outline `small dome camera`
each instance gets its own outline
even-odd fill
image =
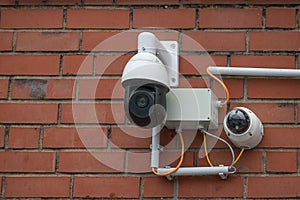
[[[264,134],[263,130],[263,126],[261,122],[257,116],[250,110],[244,107],[236,107],[225,116],[223,124],[224,124],[224,128],[227,136],[231,140],[234,145],[240,148],[251,149],[258,145],[262,139],[262,138]]]

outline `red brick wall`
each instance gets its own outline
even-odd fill
[[[225,181],[213,176],[203,177],[181,177],[172,181],[157,177],[149,171],[149,147],[151,140],[149,131],[127,127],[122,102],[124,92],[120,84],[120,78],[125,64],[135,51],[137,32],[124,33],[126,37],[93,49],[100,43],[110,37],[132,29],[143,29],[154,31],[160,39],[178,41],[181,48],[180,71],[192,87],[212,87],[216,91],[221,91],[220,85],[209,81],[204,68],[213,63],[220,66],[262,67],[296,69],[300,67],[300,37],[299,0],[171,0],[159,1],[133,0],[1,0],[0,6],[0,198],[46,197],[51,198],[129,198],[136,199],[160,197],[181,198],[292,198],[300,197],[300,113],[300,79],[270,78],[223,77],[231,93],[230,107],[243,105],[252,109],[264,123],[265,136],[257,148],[246,152],[237,165],[238,173]],[[183,166],[207,166],[205,159],[198,156],[202,141],[201,135],[197,134],[186,154]],[[231,155],[219,141],[210,155],[214,163],[228,163]],[[163,129],[162,144],[171,148],[175,147],[173,131]],[[209,52],[209,57],[196,47],[189,45],[187,38],[192,38],[203,46]],[[167,159],[170,153],[165,152],[161,160]],[[181,80],[180,87],[188,85],[185,81]],[[214,62],[208,60],[210,55]],[[186,140],[189,133],[185,133]]]

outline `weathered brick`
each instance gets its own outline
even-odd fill
[[[85,56],[86,55],[65,55],[63,58],[63,74],[66,75],[78,75],[87,74],[91,75],[93,72],[93,57],[89,55]]]
[[[218,177],[211,176],[207,176],[203,178],[202,177],[200,181],[198,177],[180,177],[179,179],[178,188],[179,186],[178,196],[181,198],[187,198],[196,197],[201,198],[218,197],[222,198],[227,197],[243,197],[243,177],[240,176],[230,177],[228,181],[225,181],[225,182]]]
[[[250,32],[250,50],[257,51],[295,51],[300,50],[300,32],[286,31],[276,31],[272,32]]]
[[[12,89],[12,98],[15,99],[72,99],[75,95],[75,80],[73,79],[15,79],[13,80]]]
[[[72,51],[79,50],[79,32],[55,32],[51,31],[53,32],[18,32],[17,35],[16,50],[19,51]]]
[[[8,147],[11,148],[24,148],[28,149],[33,148],[38,148],[39,146],[40,129],[36,128],[23,128],[11,127],[9,133]]]
[[[84,3],[86,5],[112,5],[114,4],[113,0],[100,0],[102,1],[96,0],[85,0]]]
[[[107,145],[107,131],[105,128],[99,127],[45,127],[44,130],[43,144],[43,148],[105,148]]]
[[[14,197],[34,197],[38,198],[55,197],[69,197],[70,193],[70,177],[62,176],[26,176],[22,177],[16,176],[10,176],[6,178],[6,182],[5,197],[9,198]]]
[[[139,198],[139,191],[140,183],[138,177],[103,177],[95,176],[93,177],[75,177],[74,182],[74,197],[91,198],[95,197],[96,198]]]
[[[61,152],[59,158],[59,162],[58,171],[61,172],[99,172],[97,173],[104,172],[123,172],[124,170],[124,162],[125,154],[121,152],[94,152],[90,151],[88,152]]]
[[[0,171],[3,172],[54,172],[55,168],[55,153],[53,152],[0,152]]]
[[[262,27],[262,9],[254,8],[243,9],[229,8],[221,9],[223,8],[214,8],[212,9],[208,8],[204,8],[206,9],[200,9],[200,22],[199,27],[202,28],[228,28],[226,29],[235,28],[258,28]]]
[[[127,63],[132,56],[133,55],[125,55],[119,54],[121,55],[98,55],[96,58],[96,74],[100,74],[117,75],[122,75],[123,71],[124,68]]]
[[[161,198],[166,197],[174,197],[174,182],[172,181],[168,181],[167,179],[163,179],[159,177],[144,177],[144,197],[157,197]]]
[[[300,84],[300,80],[298,79],[265,79],[261,78],[259,79],[249,79],[248,82],[248,97],[251,98],[264,98],[285,99],[291,99],[300,98],[300,92],[298,86]]]
[[[0,127],[0,148],[3,148],[4,147],[5,139],[5,128],[4,127]]]
[[[244,0],[183,0],[182,3],[185,4],[222,4],[220,5],[229,4],[246,4],[246,1]]]
[[[269,8],[267,9],[266,10],[266,27],[275,28],[294,28],[296,25],[296,11],[295,9],[283,8]]]
[[[300,145],[300,137],[298,133],[299,133],[300,129],[297,127],[264,127],[264,135],[263,139],[259,145],[258,146],[258,147],[265,148],[298,148]]]
[[[231,66],[240,67],[263,68],[286,68],[291,69],[295,68],[295,58],[292,56],[278,55],[274,56],[262,55],[264,56],[258,55],[234,55],[232,56],[231,57]]]
[[[91,104],[89,103],[78,103],[68,104],[66,103],[62,105],[61,122],[64,123],[88,123],[107,124],[120,123],[124,123],[125,119],[125,116],[123,104],[117,103],[112,104],[102,103]]]
[[[267,152],[266,157],[267,158],[266,167],[267,172],[297,172],[297,168],[298,158],[297,160],[298,155],[297,152]]]
[[[2,113],[2,115],[0,115],[0,122],[3,123],[21,123],[40,124],[56,123],[57,121],[57,116],[58,108],[57,104],[34,103],[33,103],[0,103],[0,109]]]
[[[3,51],[7,51],[12,50],[13,36],[13,32],[0,32],[0,50]]]
[[[81,79],[79,83],[79,98],[82,99],[120,99],[124,98],[124,89],[121,84],[121,80],[119,79],[107,79],[101,78],[103,79]]]
[[[9,80],[7,79],[0,79],[0,99],[6,99],[8,96],[8,90]]]
[[[1,55],[0,58],[0,74],[5,75],[58,75],[59,73],[59,56],[55,56],[33,55]]]
[[[19,0],[19,5],[81,5],[81,0],[62,0],[58,1],[38,0]]]
[[[183,50],[206,51],[241,51],[246,50],[246,36],[244,32],[227,32],[205,31],[185,31],[183,36],[182,39],[182,48]]]
[[[196,25],[196,13],[195,9],[134,9],[133,12],[133,27],[136,28],[194,28]]]
[[[97,28],[118,29],[129,28],[129,20],[130,22],[129,15],[130,14],[129,10],[121,9],[69,9],[67,12],[67,22],[66,26],[69,28]]]
[[[63,10],[61,9],[9,9],[5,10],[1,10],[1,16],[0,27],[3,28],[62,28],[63,24]]]
[[[202,74],[206,74],[206,68],[210,66],[226,66],[227,64],[227,57],[225,56],[219,56],[201,55],[181,55],[179,58],[179,71],[180,73],[185,75]]]
[[[265,177],[249,177],[248,180],[248,192],[247,197],[250,198],[294,198],[299,197],[300,193],[300,187],[299,189],[300,180],[299,176],[289,177],[283,176],[279,176],[273,177],[267,176]]]
[[[223,78],[222,80],[226,85],[228,89],[230,94],[230,98],[243,98],[244,94],[244,80],[242,79],[236,79],[230,78],[232,79]],[[226,95],[225,94],[224,88],[217,82],[215,81],[213,85],[213,90],[216,95],[220,98],[225,98]]]
[[[15,0],[2,0],[0,3],[0,5],[15,5]]]
[[[279,0],[267,0],[269,1],[261,0],[249,0],[249,4],[251,5],[252,4],[264,5],[265,4],[272,4],[277,5],[284,4],[282,5],[287,4],[293,4],[298,5],[300,2],[299,0],[283,0],[285,1]]]

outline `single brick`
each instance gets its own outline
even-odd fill
[[[107,172],[123,172],[124,170],[124,162],[125,154],[122,152],[94,152],[90,151],[88,152],[61,152],[59,158],[59,162],[58,171],[61,172],[96,172],[100,173]]]
[[[275,28],[294,28],[296,25],[296,11],[295,9],[283,8],[267,8],[266,11],[266,27]]]
[[[23,197],[21,198],[30,197],[46,198],[49,197],[69,197],[70,193],[70,177],[62,176],[28,176],[20,177],[14,176],[6,177],[5,197],[9,198],[16,197]]]
[[[63,10],[61,9],[9,9],[5,10],[1,10],[1,18],[0,27],[3,28],[62,28],[63,26]]]
[[[0,5],[15,5],[15,0],[2,0],[0,3]]]
[[[8,147],[11,148],[38,148],[39,146],[40,129],[36,128],[23,128],[11,127],[9,133]]]
[[[259,55],[235,55],[231,56],[231,66],[240,67],[254,67],[260,68],[258,67],[265,68],[283,68],[294,69],[295,67],[295,60],[294,56],[276,55],[277,56]]]
[[[267,0],[269,1],[261,0],[249,0],[249,4],[251,5],[252,4],[262,5],[267,4],[271,4],[278,5],[283,4],[281,5],[289,4],[293,4],[298,5],[300,2],[299,0],[283,0],[285,1],[279,0]]]
[[[13,36],[13,32],[0,32],[0,50],[3,51],[7,51],[12,50]]]
[[[0,116],[0,122],[3,123],[18,123],[43,124],[56,123],[57,121],[57,116],[58,108],[57,104],[35,103],[0,103],[0,109],[2,114]]]
[[[134,55],[125,55],[119,54],[121,55],[97,55],[96,60],[96,74],[100,74],[117,75],[122,75],[125,66],[129,60]]]
[[[62,0],[58,1],[38,0],[19,0],[19,5],[81,5],[81,0]]]
[[[146,0],[116,0],[117,5],[178,5],[179,3],[179,1],[177,0],[164,0],[166,1],[154,0],[150,1]]]
[[[79,32],[18,32],[17,35],[16,50],[19,51],[74,51],[79,50]]]
[[[182,50],[204,51],[242,51],[246,50],[246,36],[244,32],[224,32],[204,31],[185,31],[187,32],[182,32],[184,33],[182,37]]]
[[[3,148],[4,147],[5,139],[5,128],[4,127],[0,127],[0,148]]]
[[[85,0],[84,3],[86,5],[112,5],[114,4],[113,0],[100,0],[102,1],[96,0]]]
[[[162,179],[159,177],[144,177],[144,196],[142,197],[155,197],[159,198],[168,197],[173,197],[174,195],[174,183],[173,181],[169,181],[166,179]]]
[[[64,103],[66,104],[62,104],[61,121],[61,123],[90,123],[105,124],[124,123],[125,117],[124,109],[123,104],[117,103],[110,104],[104,103],[98,103],[94,104],[86,103],[72,103],[74,104]]]
[[[300,32],[286,31],[276,31],[272,32],[250,32],[250,50],[257,51],[295,51],[300,50]]]
[[[178,196],[181,198],[191,198],[195,197],[200,198],[207,198],[212,197],[216,198],[217,197],[221,198],[228,197],[243,197],[243,189],[244,191],[243,184],[243,177],[239,176],[235,176],[230,177],[230,181],[224,181],[219,178],[220,177],[210,176],[206,176],[199,181],[199,177],[195,176],[196,177],[180,177],[179,180],[178,187],[179,185],[178,192]]]
[[[229,4],[246,4],[246,1],[244,0],[183,0],[182,3],[185,4],[222,4],[220,5]]]
[[[133,12],[133,28],[188,28],[194,28],[196,25],[196,13],[195,9],[134,9]]]
[[[267,152],[267,156],[266,168],[267,172],[297,172],[297,168],[298,158],[297,160],[298,155],[297,152]]]
[[[241,9],[231,8],[224,8],[226,9],[218,8],[207,8],[203,9],[200,9],[200,22],[199,27],[202,28],[258,28],[262,27],[262,9],[254,8]]]
[[[0,79],[0,99],[7,99],[8,95],[8,90],[9,80],[7,79]]]
[[[111,142],[113,147],[124,148],[149,148],[151,143],[151,130],[149,129],[144,129],[137,127],[113,127],[111,131]]]
[[[139,190],[140,186],[139,177],[103,177],[95,176],[93,177],[75,177],[74,182],[74,197],[91,198],[95,197],[96,198],[139,198]]]
[[[93,72],[93,57],[89,55],[65,55],[63,58],[63,74],[66,75],[78,75],[87,74],[91,75]]]
[[[180,55],[179,60],[179,72],[184,75],[202,74],[206,74],[206,68],[209,66],[226,66],[227,64],[227,57],[225,56],[220,56],[200,55]]]
[[[300,98],[300,92],[298,86],[300,84],[300,80],[298,79],[268,79],[257,78],[253,79],[248,79],[248,97],[251,98],[264,98],[285,99],[291,99]]]
[[[248,192],[247,197],[250,198],[296,198],[300,196],[300,180],[299,176],[288,177],[286,176],[277,176],[273,177],[271,176],[267,176],[265,177],[249,177],[248,180]]]
[[[232,103],[231,106],[232,108],[242,106],[242,107],[246,107],[253,111],[263,123],[294,123],[295,119],[294,118],[294,112],[295,112],[293,103],[271,103],[268,102],[264,103]]]
[[[0,74],[5,75],[58,75],[59,73],[59,56],[29,55],[1,55],[0,58]]]
[[[124,89],[121,84],[121,80],[119,79],[107,79],[101,78],[103,79],[81,79],[79,82],[79,98],[82,99],[120,99],[124,98]]]
[[[14,81],[13,79],[12,92],[12,98],[15,99],[72,99],[75,95],[75,80],[73,79],[15,79]]]
[[[265,148],[298,148],[300,145],[300,135],[298,134],[300,130],[300,128],[296,127],[264,127],[264,136],[262,141],[261,142],[258,147]]]
[[[105,148],[107,145],[107,131],[105,128],[97,127],[45,127],[44,130],[43,144],[43,148]]]
[[[53,152],[0,152],[0,171],[3,172],[54,172],[55,168],[55,153]]]
[[[130,14],[129,10],[121,9],[69,9],[67,12],[67,22],[66,26],[69,28],[99,28],[116,29],[120,29],[129,28],[129,20],[130,22],[129,14]]]

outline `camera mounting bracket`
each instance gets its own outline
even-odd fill
[[[167,69],[170,87],[178,87],[179,83],[179,50],[177,41],[161,41],[153,34],[149,32],[143,32],[139,34],[138,39],[138,52],[147,52],[152,54],[158,57]]]

